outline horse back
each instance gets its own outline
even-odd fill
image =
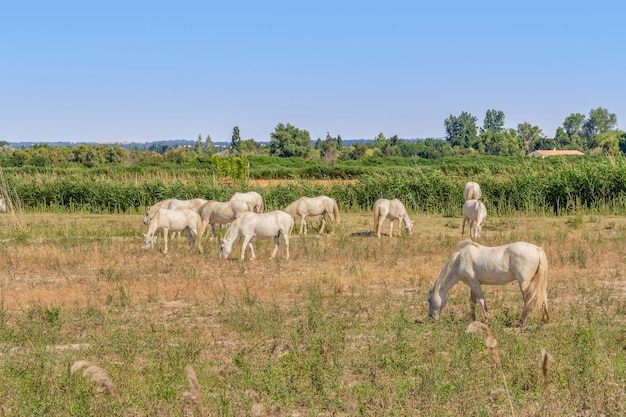
[[[491,247],[481,245],[476,243],[468,244],[461,249],[462,267],[465,271],[470,271],[469,275],[476,277],[480,282],[487,285],[492,284],[496,285],[510,282],[516,279],[521,282],[530,281],[535,274],[540,262],[540,254],[536,245],[526,242],[516,242],[506,245]]]

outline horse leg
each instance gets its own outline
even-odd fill
[[[278,235],[274,237],[274,248],[272,254],[271,253],[271,258],[275,258],[278,250],[279,244],[280,235]]]
[[[306,234],[306,224],[305,215],[301,215],[300,233],[301,234]]]
[[[462,225],[462,236],[464,235],[464,231],[466,222],[467,221],[467,217],[464,216],[463,218]]]
[[[320,234],[323,233],[325,226],[326,221],[325,216],[325,214],[322,214],[321,219],[321,226],[318,233]]]
[[[168,251],[167,245],[168,239],[168,235],[169,229],[167,228],[163,228],[164,244],[164,248],[163,253],[167,253]]]
[[[289,259],[290,255],[289,250],[289,234],[288,232],[286,233],[282,233],[284,242],[285,242],[286,252],[286,259]]]
[[[550,321],[550,319],[548,311],[548,303],[547,296],[546,294],[543,305],[543,319],[544,323],[549,323]]]
[[[470,317],[472,321],[476,321],[476,310],[477,296],[473,289],[471,289],[470,298]]]
[[[471,291],[470,303],[474,302],[473,303],[472,310],[472,320],[475,320],[475,314],[474,307],[477,300],[480,304],[483,314],[486,322],[488,319],[488,309],[482,289],[479,282],[477,280],[470,283]]]
[[[378,238],[381,238],[381,231],[385,218],[381,216],[378,222],[376,229],[376,234]]]
[[[185,230],[184,230],[190,244],[190,248],[191,246],[192,250],[195,243],[195,240],[194,235],[188,226]]]
[[[242,250],[242,252],[240,258],[243,261],[245,258],[245,253],[247,246],[249,246],[251,250],[251,259],[255,259],[254,252],[251,242],[252,236],[253,235],[245,235],[243,239]]]
[[[392,231],[393,229],[393,225],[394,219],[390,219],[389,238],[390,237],[394,236],[393,235]]]
[[[531,296],[530,292],[523,292],[523,297],[524,303],[522,315],[518,323],[517,322],[517,327],[522,327],[526,326],[530,312],[529,300]],[[549,317],[547,307],[547,299],[544,299],[543,308],[543,318],[544,322],[549,323]]]

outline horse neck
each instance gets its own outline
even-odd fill
[[[453,270],[453,266],[458,256],[458,253],[453,255],[448,261],[441,272],[439,276],[435,282],[433,288],[433,292],[441,297],[445,297],[448,292],[460,279],[458,272]]]
[[[160,212],[157,212],[151,219],[149,224],[148,227],[147,235],[151,237],[153,237],[156,233],[158,229],[159,220],[160,216]]]
[[[227,230],[223,238],[224,241],[229,243],[232,244],[237,238],[239,234],[239,228],[240,218],[236,218],[230,225]]]

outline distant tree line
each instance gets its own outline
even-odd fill
[[[13,148],[6,142],[0,140],[0,166],[5,167],[33,166],[37,167],[82,165],[88,168],[108,164],[158,165],[163,163],[182,164],[199,164],[215,162],[213,155],[239,157],[268,155],[284,158],[295,157],[321,160],[328,164],[341,160],[364,160],[377,157],[402,157],[435,159],[452,156],[471,155],[521,156],[538,149],[574,149],[582,151],[589,155],[621,155],[626,153],[626,132],[618,129],[616,115],[603,108],[591,109],[588,115],[574,113],[567,117],[552,138],[547,137],[539,127],[526,122],[518,124],[516,128],[504,128],[505,118],[504,112],[492,109],[486,111],[482,126],[478,126],[478,118],[467,112],[450,116],[444,120],[445,139],[405,140],[395,135],[387,138],[382,132],[369,141],[345,145],[340,135],[333,136],[329,133],[313,142],[308,131],[289,124],[279,123],[271,134],[269,144],[258,142],[253,139],[242,140],[239,126],[234,126],[229,148],[225,149],[215,145],[208,134],[204,139],[200,133],[193,146],[170,146],[154,144],[147,149],[126,149],[118,145],[99,144],[95,145],[81,144],[74,146],[52,146],[41,144],[26,148]]]

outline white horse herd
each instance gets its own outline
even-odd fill
[[[336,200],[326,196],[300,198],[284,209],[263,213],[264,207],[262,198],[257,192],[237,193],[227,202],[200,199],[184,200],[169,199],[159,202],[148,208],[143,220],[148,226],[148,232],[144,234],[144,246],[146,251],[155,243],[157,231],[163,231],[164,239],[163,253],[167,252],[168,231],[185,231],[191,247],[197,246],[202,252],[201,240],[207,226],[211,224],[212,236],[216,236],[215,224],[230,225],[220,243],[218,258],[227,259],[236,240],[242,238],[241,260],[245,259],[246,249],[250,249],[250,260],[256,257],[252,242],[253,237],[274,239],[274,246],[271,257],[276,257],[281,237],[284,242],[287,260],[289,257],[289,238],[293,230],[296,216],[300,217],[300,234],[306,234],[308,230],[306,218],[312,216],[321,216],[322,220],[318,233],[323,233],[327,216],[331,223],[333,234],[340,221],[339,209]],[[475,320],[475,306],[479,302],[483,315],[487,319],[488,308],[480,285],[501,285],[517,280],[523,297],[524,307],[518,326],[525,326],[531,311],[543,307],[543,321],[549,322],[547,302],[547,287],[548,265],[545,253],[542,248],[527,242],[519,242],[489,248],[471,240],[479,238],[487,213],[484,203],[480,200],[482,193],[479,184],[469,181],[465,186],[461,235],[465,232],[465,224],[469,221],[470,239],[464,240],[452,254],[428,293],[429,316],[437,320],[446,303],[448,290],[460,280],[471,288],[471,317]],[[400,236],[403,222],[407,234],[412,234],[413,224],[401,200],[380,198],[374,204],[374,226],[376,236],[380,238],[383,224],[386,219],[390,220],[389,237],[393,237],[393,222],[397,219]]]

